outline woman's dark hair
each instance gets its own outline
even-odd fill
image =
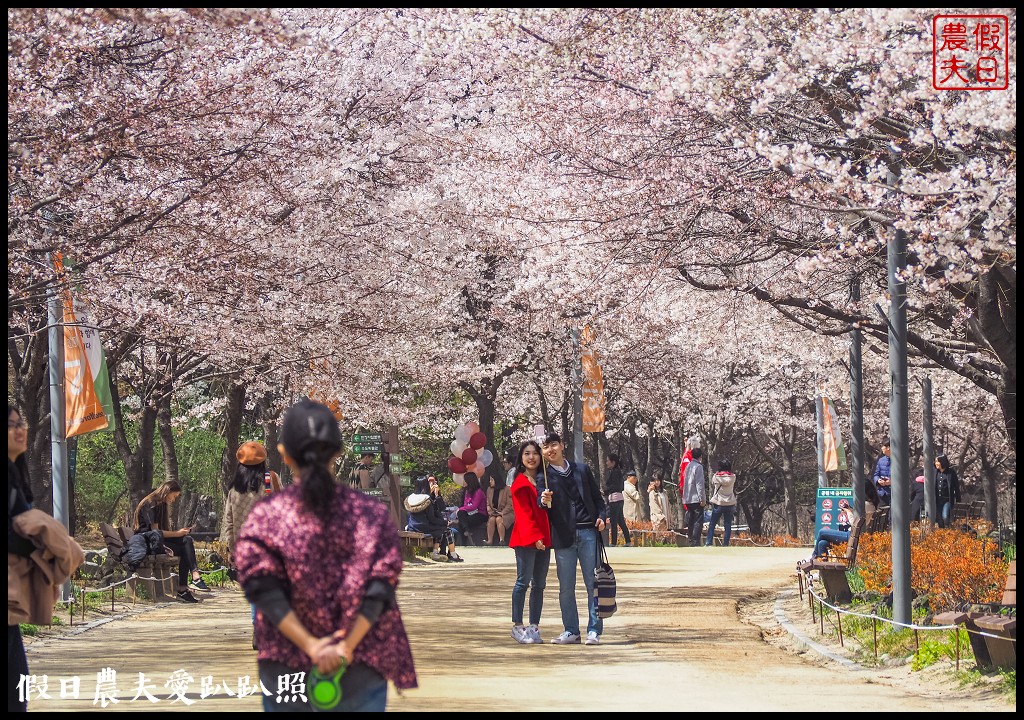
[[[608,460],[612,461],[617,468],[620,464],[620,456],[615,453],[610,453],[608,456]]]
[[[237,467],[234,479],[231,487],[237,492],[243,494],[249,494],[258,492],[262,487],[265,477],[267,469],[266,461],[256,465],[246,465],[239,463]]]
[[[936,456],[935,460],[940,464],[942,472],[949,470],[951,464],[947,456],[942,454]]]
[[[492,494],[491,502],[496,508],[498,505],[498,501],[501,490],[506,487],[504,479],[497,475],[491,475],[490,479],[494,481],[494,487],[492,488],[488,485],[488,489]]]
[[[165,482],[142,499],[136,507],[133,518],[133,526],[138,528],[140,510],[147,505],[152,507],[155,521],[161,530],[169,530],[169,519],[166,505],[168,497],[172,494],[181,492],[181,487],[177,481],[171,480]]]
[[[480,485],[479,480],[476,474],[471,472],[468,472],[464,474],[465,487],[466,491],[472,494],[476,492],[476,490],[480,489]]]
[[[280,434],[280,441],[288,455],[300,471],[303,506],[322,520],[326,520],[330,515],[335,492],[335,480],[328,468],[328,463],[342,448],[341,432],[332,411],[324,405],[305,398],[294,405],[286,412]]]
[[[731,472],[731,462],[728,458],[723,458],[718,461],[718,472]]]
[[[430,494],[430,486],[428,476],[424,476],[417,478],[414,484],[414,492],[421,494]]]
[[[517,475],[521,473],[526,474],[526,469],[523,463],[523,456],[525,449],[529,446],[533,447],[541,458],[541,462],[543,462],[542,448],[536,440],[530,439],[520,444],[516,458],[516,469]]]
[[[13,462],[14,465],[18,472],[18,476],[16,480],[19,490],[26,501],[30,506],[33,500],[33,494],[31,490],[29,471],[27,461],[27,451],[20,454]],[[8,407],[8,418],[10,423],[12,414],[16,414],[24,421],[22,413],[15,407],[9,404]]]

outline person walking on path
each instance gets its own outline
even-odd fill
[[[663,532],[668,530],[668,518],[670,511],[668,496],[663,487],[663,483],[660,475],[654,474],[648,488],[648,494],[650,510],[650,518],[652,525],[652,530],[656,532]]]
[[[337,420],[329,408],[306,398],[287,410],[281,429],[279,448],[295,479],[293,484],[253,508],[243,527],[237,548],[239,577],[247,597],[259,610],[256,624],[259,678],[265,688],[279,690],[314,666],[323,675],[343,671],[340,680],[341,699],[335,712],[385,711],[389,679],[399,690],[418,686],[413,658],[395,594],[403,564],[399,536],[386,507],[374,498],[334,481],[333,466],[343,447]],[[310,711],[309,705],[300,700],[279,704],[274,697],[263,696],[264,711]]]
[[[511,488],[512,502],[516,519],[508,545],[514,549],[516,560],[517,576],[512,592],[512,637],[521,644],[539,644],[543,642],[539,626],[543,605],[543,599],[551,553],[551,534],[548,513],[538,506],[537,476],[543,463],[541,446],[534,440],[529,440],[521,444],[516,462],[518,473]],[[524,625],[523,618],[527,589],[531,587],[529,605],[529,625]]]
[[[685,514],[685,519],[690,547],[699,546],[703,522],[704,510],[707,500],[704,471],[701,461],[702,457],[702,449],[698,447],[691,450],[692,459],[687,465],[685,476],[681,488],[682,498]]]
[[[622,528],[625,546],[631,546],[631,535],[624,516],[624,477],[620,466],[620,456],[614,453],[610,453],[605,463],[609,473],[606,483],[611,545],[616,547],[618,540],[618,529]]]
[[[559,588],[559,601],[564,631],[550,642],[554,644],[577,644],[581,642],[579,616],[575,592],[578,566],[583,575],[588,611],[588,620],[586,644],[598,646],[603,629],[603,619],[598,616],[593,594],[595,574],[598,563],[600,536],[606,523],[607,513],[605,502],[593,473],[587,465],[568,461],[564,455],[564,446],[560,436],[553,432],[546,435],[542,448],[547,467],[546,474],[547,484],[538,501],[548,510]]]
[[[166,482],[141,500],[136,509],[134,516],[134,529],[136,533],[152,530],[161,530],[164,545],[172,551],[179,559],[177,599],[186,603],[199,603],[188,588],[206,591],[211,590],[200,575],[190,526],[171,531],[169,520],[170,508],[181,495],[181,488],[177,481],[170,480]]]
[[[242,444],[236,452],[237,465],[234,479],[226,497],[223,515],[222,540],[227,547],[229,556],[229,565],[234,568],[234,553],[241,527],[255,503],[260,499],[283,488],[278,473],[269,470],[266,463],[267,452],[263,444],[255,441],[250,441]]]
[[[878,458],[872,478],[878,492],[879,500],[879,507],[887,507],[891,505],[891,447],[888,439],[882,443],[882,455]]]
[[[718,464],[718,471],[712,476],[709,502],[712,508],[710,520],[705,540],[705,546],[712,546],[714,533],[719,518],[724,516],[724,529],[722,545],[727,547],[730,543],[735,508],[737,501],[735,490],[736,475],[731,471],[731,462],[727,459],[721,459]]]
[[[242,526],[252,508],[258,500],[282,489],[281,480],[277,473],[269,470],[266,463],[267,453],[264,444],[254,441],[242,443],[236,452],[237,465],[235,477],[226,497],[223,515],[222,540],[228,548],[229,576],[237,577],[237,570],[234,557],[239,534]],[[254,626],[252,643],[255,650],[255,628],[256,608],[252,605],[251,614]]]
[[[935,475],[936,503],[938,511],[938,523],[940,528],[946,528],[950,527],[953,505],[962,499],[960,482],[955,468],[950,462],[947,456],[943,454],[937,456],[934,461],[936,471]]]

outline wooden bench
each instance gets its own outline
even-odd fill
[[[963,626],[968,635],[977,666],[984,669],[998,667],[1015,669],[1016,605],[1016,560],[1011,560],[1008,566],[1007,579],[1001,603],[985,605],[973,605],[964,610],[951,611],[938,614],[932,620],[933,624]]]
[[[876,509],[871,515],[869,520],[864,532],[869,534],[888,531],[890,527],[890,506],[884,506]]]
[[[404,547],[423,548],[430,550],[434,550],[435,542],[432,536],[428,534],[421,533],[405,530],[399,531],[400,542]]]
[[[950,519],[950,528],[961,529],[965,528],[973,530],[971,522],[983,519],[984,515],[985,505],[984,501],[978,500],[968,502],[959,502],[954,504],[951,510]]]
[[[827,557],[801,561],[796,565],[802,589],[806,584],[808,573],[814,570],[819,571],[819,576],[828,598],[834,602],[847,603],[852,600],[852,594],[846,574],[855,564],[859,539],[864,530],[866,520],[860,516],[851,528],[844,555],[834,555],[830,547]]]
[[[141,581],[150,599],[154,601],[166,601],[176,597],[178,558],[165,555],[148,555],[135,571],[140,577],[136,580],[130,580],[129,584],[134,594],[136,582]],[[133,574],[124,563],[122,557],[134,532],[128,527],[115,527],[101,522],[101,529],[108,552],[108,561],[123,568],[129,578]]]

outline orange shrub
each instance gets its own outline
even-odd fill
[[[931,609],[936,612],[952,609],[965,602],[982,603],[999,601],[1006,580],[1007,562],[1000,556],[992,540],[952,529],[937,529],[925,534],[916,526],[911,528],[911,586],[916,593],[933,595]],[[892,576],[891,535],[888,531],[862,535],[859,543],[856,569],[864,581],[866,590],[884,593],[889,592]]]

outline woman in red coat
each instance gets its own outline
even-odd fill
[[[517,566],[517,577],[512,593],[512,637],[518,642],[524,644],[541,644],[539,625],[543,603],[543,597],[551,554],[551,534],[547,512],[539,506],[536,479],[542,465],[541,447],[535,440],[528,440],[520,445],[517,461],[517,475],[512,485],[511,492],[515,520],[509,544],[515,551]],[[529,606],[529,625],[524,627],[523,620],[526,590],[532,584]]]

